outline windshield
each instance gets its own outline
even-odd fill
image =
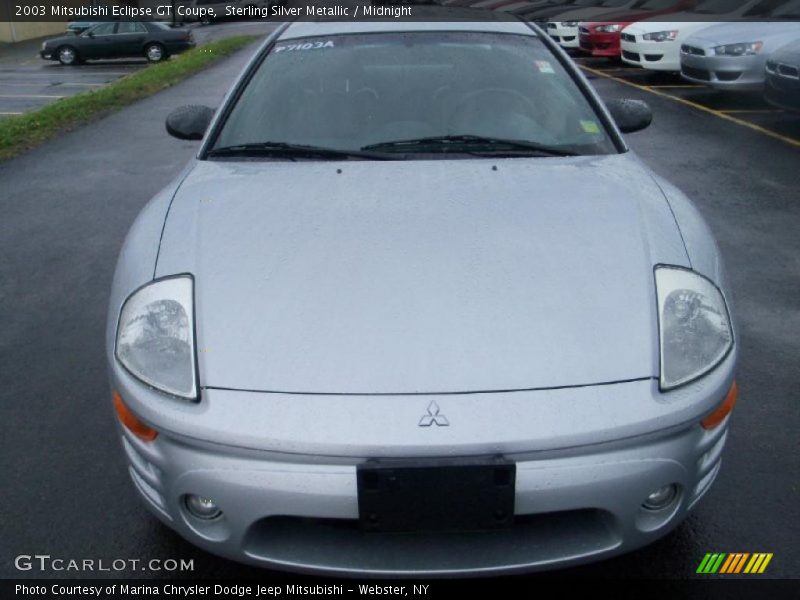
[[[740,0],[736,1],[730,0],[707,0],[699,4],[693,11],[686,11],[701,14],[726,14],[735,10],[750,0]]]
[[[463,32],[430,32],[339,35],[280,41],[270,50],[234,106],[215,141],[212,152],[225,148],[270,143],[354,151],[393,142],[447,137],[453,153],[465,143],[475,151],[481,137],[527,142],[566,154],[595,154],[616,152],[603,125],[574,81],[540,40],[535,36]],[[430,150],[425,143],[418,148],[405,145],[395,149],[380,148],[385,151],[403,152],[409,159]],[[441,139],[435,152],[443,153]]]
[[[800,0],[789,0],[789,2],[783,4],[771,11],[771,16],[780,19],[800,19]]]
[[[672,7],[676,2],[676,0],[650,0],[640,5],[641,8],[647,10],[657,10],[666,9]]]

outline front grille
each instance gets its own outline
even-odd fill
[[[635,42],[635,36],[627,33],[622,33],[620,38],[624,41],[631,42]]]
[[[684,44],[681,47],[681,52],[688,54],[699,56],[705,56],[706,54],[705,49],[695,47]]]
[[[551,38],[556,42],[560,42],[561,40],[560,36],[555,35],[551,35]]]
[[[576,36],[563,36],[562,39],[563,41],[568,42],[574,41]]]
[[[781,63],[777,64],[777,74],[782,76],[796,79],[800,79],[800,70],[796,67]]]
[[[681,68],[682,73],[687,76],[696,79],[704,81],[711,81],[711,76],[708,70],[694,68],[688,66],[682,65]]]
[[[627,59],[632,61],[639,62],[640,60],[640,55],[639,53],[631,52],[623,50],[622,52],[622,56]]]
[[[728,82],[737,80],[741,76],[742,72],[729,72],[722,71],[724,72],[717,71],[716,76],[719,81],[724,81]]]
[[[619,545],[621,541],[620,529],[611,514],[594,508],[568,511],[515,516],[513,527],[501,531],[415,532],[399,534],[363,531],[357,519],[326,519],[283,516],[268,517],[255,522],[248,530],[243,541],[243,550],[251,559],[276,561],[286,564],[303,564],[342,570],[368,568],[375,571],[414,572],[500,568],[512,564],[545,565],[568,557],[597,555]]]
[[[663,54],[645,54],[643,58],[647,61],[653,62],[661,60],[663,58]]]

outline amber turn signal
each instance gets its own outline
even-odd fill
[[[136,416],[124,403],[118,391],[113,391],[113,402],[118,417],[124,426],[139,438],[145,441],[153,441],[159,433],[145,424],[141,421]]]
[[[708,430],[712,429],[719,425],[731,412],[736,402],[738,394],[738,387],[735,380],[731,386],[725,399],[721,405],[713,412],[711,414],[701,421],[701,425]]]

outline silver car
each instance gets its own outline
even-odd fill
[[[574,64],[542,31],[523,22],[298,22],[283,26],[263,44],[217,111],[193,105],[170,114],[166,128],[179,139],[203,139],[195,160],[142,210],[123,245],[113,284],[107,330],[107,358],[121,439],[134,485],[150,510],[168,526],[209,552],[254,565],[333,573],[431,575],[544,569],[610,557],[650,543],[677,527],[717,476],[735,396],[736,335],[721,257],[708,228],[689,199],[633,156],[620,135],[649,125],[649,108],[637,100],[602,103]]]
[[[765,79],[765,65],[770,53],[790,42],[800,39],[800,22],[770,22],[722,23],[704,29],[686,39],[681,47],[680,60],[682,78],[690,81],[705,84],[719,90],[758,91],[763,90]]]

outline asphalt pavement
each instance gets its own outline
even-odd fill
[[[194,572],[182,575],[221,578],[265,574],[210,555],[188,544],[150,516],[135,494],[115,429],[104,362],[104,330],[109,289],[117,254],[128,228],[145,202],[177,174],[196,149],[196,144],[167,137],[163,119],[176,106],[193,103],[216,105],[251,53],[251,47],[176,86],[54,140],[18,158],[0,164],[0,421],[0,470],[4,488],[0,508],[0,577],[57,577],[65,573],[15,570],[14,557],[21,554],[47,554],[60,558],[194,560]],[[691,577],[706,552],[772,552],[769,576],[792,578],[800,572],[800,525],[797,391],[800,386],[800,184],[797,177],[800,148],[697,108],[597,75],[593,81],[603,98],[630,97],[648,100],[656,114],[651,128],[627,138],[642,159],[692,197],[715,233],[726,261],[740,333],[739,403],[734,413],[721,472],[713,489],[690,517],[668,537],[637,552],[603,562],[551,574],[560,577]],[[127,569],[121,572],[81,574],[99,576],[175,577],[183,574]]]

